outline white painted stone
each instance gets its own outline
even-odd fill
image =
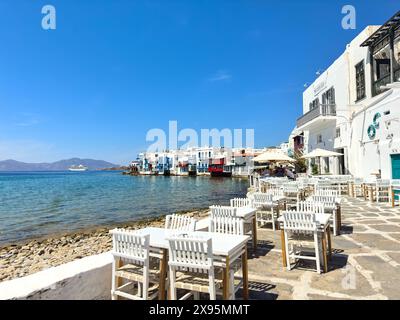
[[[96,299],[110,299],[111,281],[111,269],[112,257],[111,253],[107,252],[102,254],[88,257],[70,262],[56,267],[50,268],[28,276],[0,283],[0,300],[17,299],[36,299],[69,300]]]

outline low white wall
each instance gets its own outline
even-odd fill
[[[110,292],[111,288],[111,270],[112,256],[109,252],[98,255],[88,257],[55,267],[47,269],[31,275],[13,280],[5,281],[0,283],[0,300],[17,299],[31,299],[36,300],[40,299],[63,300],[107,299],[111,298]]]

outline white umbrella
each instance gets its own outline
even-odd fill
[[[307,159],[318,158],[319,162],[319,168],[318,170],[321,175],[321,167],[320,158],[332,157],[336,157],[344,155],[343,154],[332,151],[327,150],[318,148],[316,149],[315,149],[309,153],[301,157]]]
[[[318,148],[303,156],[301,157],[307,159],[311,158],[328,157],[342,156],[343,154],[327,150]]]
[[[286,155],[282,152],[278,151],[267,151],[256,157],[252,160],[255,162],[263,163],[268,162],[296,162],[296,160]]]

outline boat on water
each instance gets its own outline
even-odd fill
[[[73,171],[78,172],[87,171],[88,169],[89,168],[85,166],[80,164],[81,165],[71,165],[73,166],[69,167],[69,171]]]

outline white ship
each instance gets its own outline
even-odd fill
[[[69,169],[69,171],[87,171],[88,169],[89,168],[83,165],[72,165]]]

